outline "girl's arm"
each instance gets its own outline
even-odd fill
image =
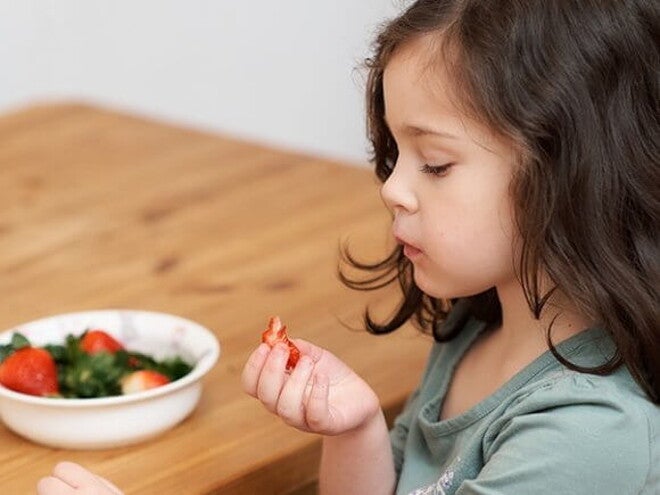
[[[278,344],[271,349],[263,343],[254,351],[244,368],[242,377],[243,387],[247,393],[259,399],[270,412],[277,415],[286,423],[300,430],[324,435],[320,485],[322,495],[379,494],[388,495],[394,492],[395,473],[387,429],[377,396],[369,386],[352,370],[329,352],[308,342],[296,339],[295,343],[302,355],[296,366],[290,374],[285,371],[289,351],[285,345]]]
[[[378,415],[358,429],[340,435],[324,437],[320,471],[319,490],[320,495],[347,494],[393,494],[396,482],[394,466],[386,423],[381,410]]]

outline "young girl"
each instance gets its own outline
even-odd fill
[[[366,328],[375,333],[391,332],[410,319],[435,337],[424,376],[389,434],[375,392],[331,352],[297,339],[302,355],[292,373],[286,373],[287,347],[259,345],[243,371],[243,388],[291,426],[324,435],[320,479],[321,494],[660,494],[660,351],[658,219],[660,215],[659,41],[660,17],[658,2],[647,0],[419,0],[385,27],[378,38],[368,85],[369,132],[384,202],[392,214],[396,249],[379,264],[363,264],[345,252],[347,262],[369,274],[362,281],[341,277],[351,288],[370,289],[398,280],[403,299],[390,320],[379,324],[366,315]],[[85,471],[76,472],[100,487],[102,482]],[[75,493],[42,488],[40,494]],[[59,465],[60,473],[79,468]]]

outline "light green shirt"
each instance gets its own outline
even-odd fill
[[[447,343],[434,345],[421,383],[396,421],[390,435],[398,478],[397,495],[496,495],[610,495],[660,495],[660,408],[649,401],[624,367],[606,376],[579,373],[566,368],[548,351],[526,367],[494,393],[463,414],[443,421],[438,421],[441,405],[455,365],[485,325],[471,318],[457,337]],[[599,329],[589,329],[557,345],[560,354],[574,363],[586,366],[601,364],[612,354],[612,341]],[[459,303],[446,323],[456,320],[458,311],[465,311]]]

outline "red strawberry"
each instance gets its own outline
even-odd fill
[[[24,347],[9,355],[0,365],[0,383],[4,386],[15,391],[31,395],[42,396],[53,395],[59,393],[56,364],[50,353],[44,349],[31,347]]]
[[[123,345],[120,343],[110,335],[104,331],[99,329],[94,329],[86,332],[80,343],[81,349],[88,354],[95,354],[101,352],[106,352],[112,354],[123,349]]]
[[[122,381],[121,386],[123,394],[127,394],[139,392],[164,385],[170,382],[170,379],[166,376],[158,372],[151,370],[141,370],[130,373]]]
[[[267,328],[262,334],[262,342],[266,343],[272,348],[279,342],[283,343],[289,347],[289,357],[285,369],[290,370],[294,368],[298,361],[300,356],[300,351],[288,338],[286,326],[282,325],[279,317],[275,316],[274,317],[270,317]]]

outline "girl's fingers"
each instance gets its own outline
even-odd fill
[[[304,397],[314,366],[312,359],[306,355],[302,355],[296,366],[288,378],[279,396],[276,409],[276,413],[289,425],[300,428],[307,428],[304,409]]]
[[[318,362],[324,352],[323,348],[317,346],[305,340],[296,338],[290,338],[291,342],[296,345],[302,354],[310,357],[314,363]]]
[[[277,404],[285,379],[285,370],[289,352],[287,347],[282,344],[276,344],[270,351],[261,370],[257,386],[257,397],[271,413],[276,413]]]
[[[312,388],[306,406],[306,422],[310,430],[317,432],[327,431],[331,424],[332,420],[329,409],[329,379],[327,375],[323,374],[318,374],[314,376]]]
[[[257,387],[260,374],[270,350],[269,346],[263,343],[261,343],[250,356],[243,369],[241,379],[243,390],[248,394],[254,397],[257,397]]]
[[[64,462],[57,463],[53,469],[53,475],[72,487],[77,488],[90,485],[97,483],[97,477],[95,475],[78,464],[72,462],[64,461]]]
[[[122,495],[122,492],[113,484],[107,480],[91,472],[79,465],[75,463],[65,461],[59,463],[54,467],[52,476],[42,479],[39,483],[37,487],[39,494],[58,495],[65,495],[77,493],[94,494],[105,494]]]
[[[41,478],[37,484],[37,495],[75,495],[75,489],[60,479],[51,476]]]

